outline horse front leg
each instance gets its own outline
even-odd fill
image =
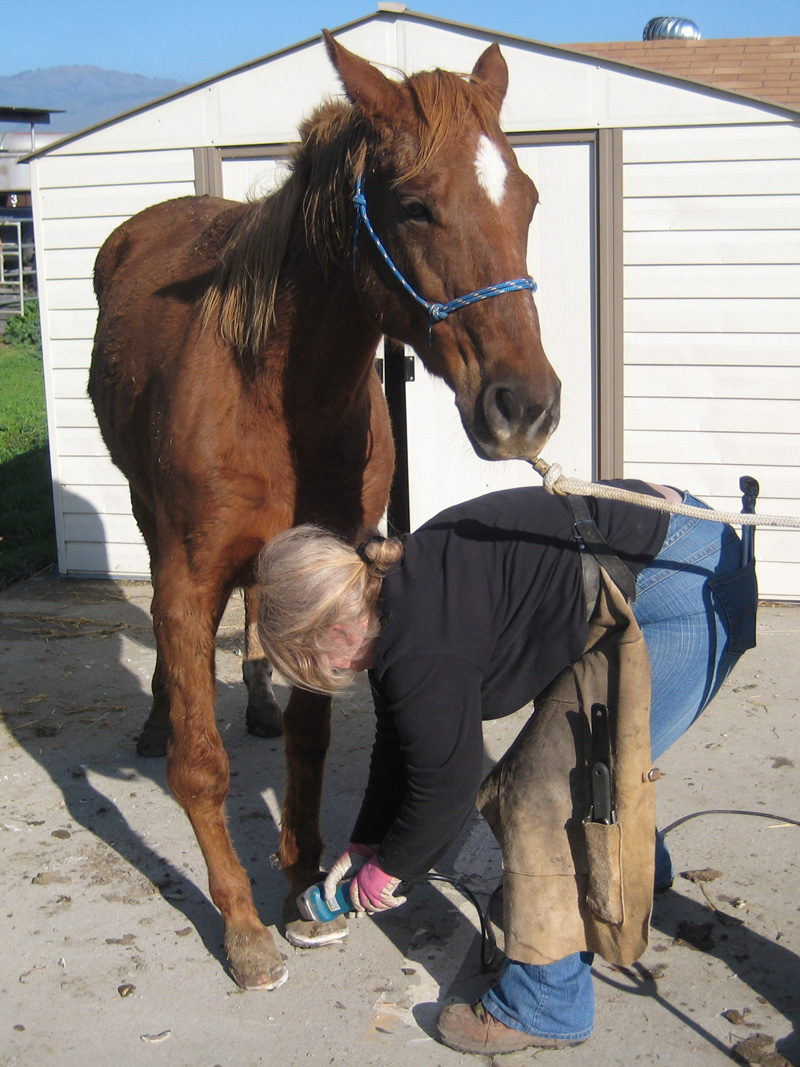
[[[242,670],[248,696],[246,715],[246,725],[249,733],[262,738],[280,737],[283,732],[282,713],[275,697],[272,682],[272,670],[262,647],[258,631],[258,619],[260,592],[257,585],[244,588],[245,624],[245,653]]]
[[[330,742],[331,720],[331,698],[297,689],[293,689],[284,716],[286,782],[279,850],[282,867],[289,881],[290,889],[284,908],[287,941],[301,947],[314,947],[338,941],[348,935],[347,922],[342,915],[330,922],[311,922],[301,919],[296,904],[297,895],[318,879],[323,845],[320,831],[319,820],[325,759]]]
[[[225,928],[224,942],[232,977],[244,989],[274,989],[286,980],[287,970],[268,929],[261,923],[254,904],[249,877],[236,856],[226,825],[224,806],[229,787],[229,765],[214,718],[214,642],[219,598],[204,597],[184,579],[181,593],[175,595],[176,581],[164,581],[162,574],[152,608],[164,688],[168,691],[172,732],[167,754],[167,780],[171,791],[188,815],[207,865],[211,898],[221,913]]]

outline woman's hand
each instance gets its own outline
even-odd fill
[[[377,851],[377,846],[357,844],[351,842],[346,850],[336,861],[328,873],[324,882],[324,896],[329,905],[333,907],[335,894],[339,882],[356,874]]]
[[[359,871],[351,886],[350,897],[357,913],[361,914],[365,912],[371,914],[398,907],[406,901],[406,896],[394,896],[395,891],[400,883],[400,879],[386,874],[380,867],[373,856]]]

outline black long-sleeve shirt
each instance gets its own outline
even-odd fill
[[[421,877],[435,864],[456,837],[475,802],[483,767],[482,720],[509,715],[536,698],[564,668],[581,656],[588,633],[578,544],[573,535],[573,517],[565,498],[550,495],[542,488],[524,488],[493,493],[445,510],[407,538],[404,560],[384,579],[380,602],[381,630],[370,675],[377,720],[368,784],[352,838],[355,843],[380,843],[378,863],[389,874],[402,879]],[[665,513],[604,500],[589,500],[589,508],[604,538],[635,574],[652,561],[663,544],[669,517]],[[654,495],[642,482],[616,482],[623,486]]]

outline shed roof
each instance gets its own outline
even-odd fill
[[[690,39],[671,39],[647,41],[596,42],[561,45],[564,48],[687,79],[714,87],[770,101],[789,107],[800,108],[800,37],[777,37],[696,40]]]
[[[659,64],[656,53],[645,52],[640,56],[636,50],[643,47],[665,45],[662,56],[668,56],[674,44],[697,44],[732,45],[740,50],[744,43],[760,44],[788,40],[798,47],[795,62],[800,64],[800,38],[734,39],[730,41],[698,42],[688,41],[597,43],[564,45],[547,43],[505,32],[488,30],[410,10],[403,4],[379,0],[377,11],[352,21],[334,30],[334,34],[338,35],[386,22],[404,22],[410,27],[416,26],[473,37],[486,37],[557,60],[581,53],[584,60],[595,57],[620,73],[641,71],[645,75],[677,80],[673,84],[687,88],[706,88],[732,94],[729,101],[735,103],[738,95],[742,104],[755,104],[764,107],[784,107],[790,113],[800,110],[800,89],[794,98],[777,101],[757,94],[745,82],[726,84]],[[185,87],[86,129],[66,136],[51,146],[47,146],[22,159],[27,162],[60,150],[100,131],[109,129],[158,108],[192,96],[202,90],[213,89],[234,76],[241,76],[277,61],[288,59],[321,42],[321,35],[316,35],[297,43]],[[583,115],[567,119],[569,127],[586,123]],[[773,51],[761,65],[773,67],[778,55]],[[620,102],[608,99],[607,106],[616,106]],[[636,62],[644,56],[649,62]],[[618,56],[613,49],[622,50]],[[800,74],[800,66],[793,68]]]

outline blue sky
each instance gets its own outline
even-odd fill
[[[331,29],[375,11],[378,0],[213,0],[24,0],[18,21],[0,59],[0,75],[12,75],[22,71],[63,65],[84,64],[153,77],[171,78],[186,83],[196,82],[316,34],[323,27]],[[690,18],[697,23],[704,38],[800,35],[800,0],[566,0],[419,0],[408,5],[411,10],[553,43],[640,39],[644,23],[656,15],[675,15]],[[7,31],[15,25],[7,19]]]

